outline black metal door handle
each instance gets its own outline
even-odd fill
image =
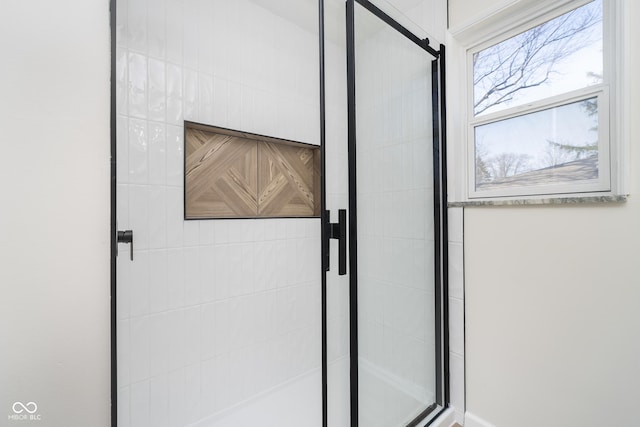
[[[328,243],[329,239],[337,239],[339,247],[339,268],[338,275],[346,275],[347,269],[347,248],[346,231],[347,227],[346,222],[346,210],[342,209],[338,210],[339,218],[338,223],[328,223],[327,225],[328,235],[326,239],[327,243],[327,249],[329,247]],[[327,260],[326,270],[329,271],[329,261]],[[326,218],[329,219],[329,213],[327,212]],[[329,249],[326,253],[329,254]]]
[[[117,242],[120,243],[126,243],[130,244],[130,260],[133,261],[133,232],[132,230],[128,230],[122,231],[119,230],[117,233]]]

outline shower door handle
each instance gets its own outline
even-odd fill
[[[337,239],[339,247],[339,268],[338,275],[346,275],[347,267],[347,246],[346,231],[347,227],[346,222],[346,209],[338,209],[339,219],[338,223],[327,223],[327,233],[328,235],[326,239],[327,251],[326,270],[329,271],[329,239]],[[327,210],[326,215],[327,221],[329,221],[329,213]]]
[[[126,243],[130,244],[130,260],[133,261],[133,232],[132,230],[128,230],[122,231],[118,230],[120,231],[117,231],[117,243]]]

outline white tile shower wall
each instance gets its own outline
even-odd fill
[[[451,404],[455,412],[457,422],[462,424],[464,420],[465,407],[464,376],[464,297],[464,276],[463,229],[464,231],[463,208],[457,207],[448,209],[449,241],[449,320],[450,344],[449,348],[450,366],[450,392]]]
[[[183,119],[310,143],[319,144],[317,60],[317,34],[288,21],[247,0],[118,0],[116,65],[118,178],[118,228],[134,230],[134,262],[129,261],[129,248],[121,244],[118,262],[118,344],[119,426],[181,426],[218,413],[320,367],[320,224],[318,219],[283,219],[183,221]],[[319,393],[306,399],[320,399]]]

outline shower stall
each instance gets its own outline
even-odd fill
[[[112,0],[113,51],[114,195],[114,249],[112,290],[113,342],[113,425],[120,427],[241,427],[255,424],[282,427],[397,427],[429,425],[447,405],[447,244],[444,85],[444,47],[385,0]],[[201,127],[212,126],[230,134],[319,148],[319,192],[320,214],[233,218],[193,219],[185,217],[187,159],[185,122]],[[425,0],[395,1],[396,5],[428,17],[435,2]],[[236,159],[230,175],[239,186],[245,176],[254,177],[252,162]],[[289,170],[281,180],[300,186]],[[270,162],[271,182],[278,162]],[[429,22],[447,18],[434,13]],[[215,190],[231,198],[222,185]]]

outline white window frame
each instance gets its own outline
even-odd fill
[[[449,123],[449,146],[456,140],[464,142],[452,151],[450,170],[454,171],[454,188],[449,190],[450,202],[492,202],[504,200],[547,200],[573,198],[597,198],[604,201],[609,199],[617,201],[626,194],[627,169],[625,160],[628,150],[624,103],[628,101],[620,89],[626,81],[624,46],[625,23],[624,0],[603,0],[603,83],[530,103],[475,117],[473,110],[473,54],[590,2],[590,0],[515,0],[498,7],[476,21],[458,28],[450,29],[450,53],[452,66],[459,65],[465,71],[456,75],[455,71],[448,75],[449,89],[453,78],[464,82],[460,90],[450,96],[449,108],[464,112],[461,123]],[[598,112],[599,176],[597,180],[579,181],[554,185],[507,187],[477,191],[475,184],[475,145],[474,130],[476,126],[566,104],[595,96],[598,96]]]

